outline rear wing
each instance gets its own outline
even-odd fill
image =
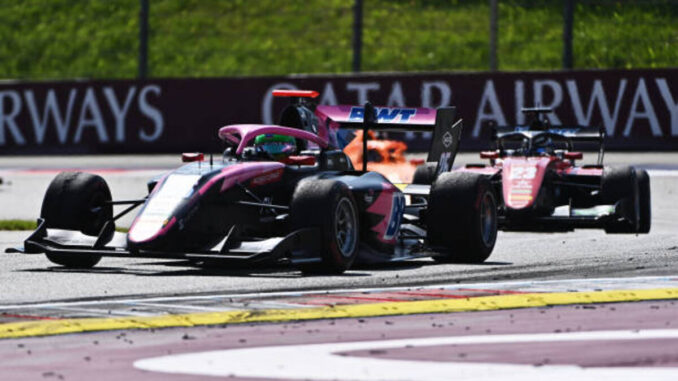
[[[545,128],[534,128],[530,126],[517,126],[513,127],[495,127],[493,131],[492,138],[495,142],[500,139],[522,133],[526,135],[546,133],[566,138],[573,142],[579,142],[598,143],[599,154],[598,159],[599,164],[602,164],[604,153],[604,142],[606,135],[606,129],[602,126],[598,127],[574,126],[549,126]],[[524,109],[523,111],[528,110],[532,109]]]
[[[493,138],[495,140],[515,132],[547,132],[568,138],[574,141],[589,142],[602,142],[605,137],[605,128],[599,128],[579,126],[555,126],[544,129],[531,129],[530,126],[517,126],[515,127],[496,127],[494,131]]]
[[[433,132],[433,137],[427,160],[429,162],[437,162],[436,174],[451,170],[458,149],[462,126],[462,120],[456,121],[456,107],[447,107],[435,109],[426,108],[376,107],[368,102],[363,106],[337,106],[317,105],[315,112],[319,119],[323,120],[329,129],[346,128],[363,129],[363,153],[367,152],[367,142],[369,138],[368,130],[387,131],[410,131]],[[367,155],[364,153],[362,170],[366,172],[367,164]]]
[[[362,129],[366,121],[371,124],[370,129],[374,130],[391,131],[432,131],[435,124],[436,110],[431,108],[380,107],[374,107],[369,102],[362,106],[352,106],[340,105],[336,106],[318,105],[316,108],[316,113],[321,119],[331,121],[332,127],[329,122],[327,127],[342,128]],[[367,110],[368,118],[364,118]]]

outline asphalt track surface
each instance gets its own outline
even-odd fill
[[[430,259],[355,268],[341,276],[306,277],[290,268],[240,269],[193,268],[185,262],[105,258],[93,270],[77,271],[58,268],[41,255],[2,254],[0,270],[0,338],[0,361],[11,365],[0,369],[1,379],[92,379],[190,379],[207,375],[244,377],[248,379],[451,379],[444,375],[455,374],[460,379],[588,379],[608,377],[627,379],[678,379],[678,267],[678,208],[676,201],[678,154],[632,154],[608,154],[607,163],[637,164],[651,170],[653,225],[649,235],[612,235],[590,230],[551,234],[501,233],[489,262],[480,265],[436,264]],[[3,158],[0,162],[0,207],[4,218],[35,218],[45,187],[60,168],[93,169],[108,178],[115,198],[142,197],[147,177],[177,165],[175,157],[67,158]],[[298,320],[298,313],[270,320],[247,320],[271,309],[311,311],[314,320],[338,307],[358,308],[341,319],[278,324],[227,324]],[[74,323],[73,318],[123,319],[108,332],[29,338],[25,336],[86,331],[84,323]],[[426,308],[406,313],[396,308],[390,317],[374,317],[360,308],[400,302],[425,303]],[[154,319],[170,316],[183,322],[126,326],[144,331],[119,331],[130,320]],[[0,232],[0,250],[18,245],[28,232]],[[536,302],[532,292],[563,292],[568,302]],[[440,302],[449,300],[474,301],[484,298],[496,308],[460,306]],[[217,326],[190,328],[194,313],[210,315],[200,320]],[[252,365],[257,361],[246,348],[256,348],[256,354],[266,354],[266,367]],[[594,294],[616,289],[648,289],[647,293]],[[288,352],[308,354],[302,364],[295,364]],[[16,324],[26,334],[12,337],[7,324]],[[462,154],[457,163],[480,161]],[[594,292],[573,299],[568,292]],[[216,364],[241,364],[237,367],[212,366]],[[521,297],[525,298],[508,303],[506,297]],[[64,326],[76,327],[75,331],[64,331]],[[185,357],[164,357],[179,353]],[[153,330],[173,326],[185,327]]]
[[[288,268],[234,269],[196,268],[181,262],[156,260],[104,258],[94,270],[82,271],[65,269],[52,265],[43,255],[31,256],[4,253],[0,282],[3,286],[2,304],[56,300],[121,296],[224,292],[241,293],[416,285],[457,282],[480,282],[498,280],[547,279],[675,274],[678,267],[678,244],[676,219],[678,215],[677,195],[678,172],[662,169],[651,172],[653,208],[653,226],[649,235],[608,235],[598,230],[581,230],[571,233],[546,234],[500,233],[493,253],[486,263],[478,265],[437,264],[427,259],[378,266],[358,267],[340,276],[302,276],[300,272]],[[116,158],[94,162],[90,159],[79,161],[70,158],[63,163],[48,161],[31,162],[18,174],[5,176],[10,183],[0,194],[7,207],[0,209],[8,219],[17,204],[31,204],[33,218],[39,214],[39,207],[44,190],[58,168],[87,167],[102,168],[116,198],[136,197],[123,192],[144,192],[148,172],[160,173],[171,157],[154,157],[150,159],[131,157],[129,162]],[[0,249],[21,244],[27,232],[1,232]],[[637,160],[649,168],[669,168],[668,160],[664,157],[649,159],[657,163],[642,163],[643,157]],[[144,172],[119,172],[126,165]],[[158,168],[149,171],[145,165],[153,162]],[[611,163],[624,157],[609,157]],[[28,190],[22,181],[26,182],[34,189]],[[16,212],[25,213],[26,205]],[[46,167],[35,170],[38,164]]]

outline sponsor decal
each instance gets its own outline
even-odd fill
[[[377,109],[378,121],[384,123],[408,123],[421,116],[415,107],[438,108],[454,105],[467,126],[462,133],[463,150],[486,149],[490,144],[491,124],[502,126],[525,126],[528,120],[520,109],[539,104],[554,110],[545,116],[552,126],[602,126],[607,133],[606,147],[612,149],[653,150],[678,150],[678,69],[645,69],[641,70],[580,70],[557,72],[473,73],[391,74],[379,75],[242,78],[177,79],[37,82],[13,81],[0,84],[0,154],[42,154],[161,153],[197,151],[216,152],[220,147],[216,134],[219,126],[243,122],[279,124],[277,117],[289,101],[273,98],[272,89],[314,89],[320,92],[318,105],[362,105],[369,100],[376,105],[389,105]],[[411,150],[429,150],[431,132],[409,131],[392,134],[406,141]],[[364,113],[363,107],[349,107],[345,111],[354,121],[361,121]],[[572,135],[576,129],[566,129],[559,132]],[[245,89],[241,91],[224,91],[224,89]],[[233,103],[239,107],[223,107]]]
[[[135,242],[142,242],[150,239],[159,233],[172,220],[172,215],[178,206],[193,193],[194,187],[201,176],[197,175],[183,175],[171,174],[165,181],[159,191],[150,197],[140,215],[138,216],[129,232],[129,239]]]
[[[370,189],[365,193],[364,198],[365,202],[368,204],[372,204],[374,201],[374,190],[372,189]]]
[[[534,198],[530,195],[516,194],[512,194],[509,196],[512,201],[530,201]]]
[[[109,144],[114,145],[132,141],[143,144],[153,143],[163,136],[165,129],[165,119],[158,103],[162,93],[162,87],[154,84],[138,85],[96,86],[90,83],[85,87],[66,82],[62,84],[46,85],[36,85],[22,89],[13,89],[8,86],[0,86],[0,147],[15,146],[32,146],[75,145],[88,143]]]
[[[384,123],[407,123],[411,117],[416,114],[416,109],[412,108],[375,108],[377,115],[377,121]],[[364,107],[352,107],[350,112],[349,119],[353,121],[363,121],[364,115]]]
[[[438,168],[437,175],[439,175],[450,170],[450,161],[452,153],[450,152],[443,152],[440,157],[438,165]]]
[[[521,166],[515,165],[511,167],[510,174],[510,180],[520,179],[525,180],[530,180],[535,178],[538,169],[534,166]]]
[[[453,138],[452,134],[448,131],[443,135],[442,140],[443,144],[445,148],[449,148],[450,146],[453,142]]]
[[[526,180],[518,180],[513,182],[513,188],[527,188],[531,189],[532,187],[532,185],[530,181]]]
[[[250,186],[254,187],[268,184],[279,181],[283,174],[283,168],[279,169],[276,169],[254,178],[250,182]]]
[[[394,192],[392,200],[391,212],[388,221],[388,225],[384,235],[384,240],[389,240],[394,239],[398,232],[402,218],[404,210],[405,203],[405,199],[402,193],[398,192]]]

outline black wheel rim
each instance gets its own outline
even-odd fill
[[[486,247],[492,246],[496,238],[497,231],[496,226],[497,223],[496,218],[496,209],[494,197],[491,192],[485,192],[482,198],[480,208],[480,219],[481,237],[483,242]]]
[[[90,201],[88,209],[90,214],[89,213],[88,219],[92,223],[91,227],[96,230],[100,230],[103,225],[109,217],[105,211],[106,205],[106,201],[109,201],[105,194],[102,192],[97,192]]]
[[[342,198],[337,204],[335,211],[335,237],[338,248],[342,256],[346,257],[350,257],[354,251],[357,243],[357,230],[356,215],[354,207],[348,198]]]

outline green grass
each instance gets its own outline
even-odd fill
[[[351,71],[352,49],[353,0],[150,0],[149,72],[153,77],[187,77],[277,75],[293,73],[339,73]],[[133,78],[137,76],[139,0],[2,0],[0,6],[0,78],[41,79],[77,78]],[[423,71],[486,70],[488,66],[489,1],[483,0],[364,0],[364,43],[362,68],[366,71]],[[659,0],[641,1],[579,0],[575,12],[574,37],[574,61],[577,68],[647,68],[675,66],[678,59],[676,19],[678,4]],[[554,0],[500,0],[499,5],[499,67],[504,70],[557,69],[562,66],[562,2]]]
[[[38,227],[36,221],[30,220],[9,219],[11,220],[0,220],[0,231],[13,231],[34,230]]]
[[[35,230],[37,227],[37,222],[33,220],[10,219],[6,220],[0,220],[0,231],[18,231]],[[123,227],[116,227],[115,231],[126,233],[130,229]]]
[[[652,6],[652,2],[645,1],[646,6],[627,4],[617,4],[605,7],[595,6],[586,7],[580,6],[576,9],[575,39],[582,42],[574,45],[574,52],[578,65],[596,67],[634,68],[638,67],[653,68],[677,66],[678,58],[678,30],[676,21],[678,17],[678,4],[671,6]]]

